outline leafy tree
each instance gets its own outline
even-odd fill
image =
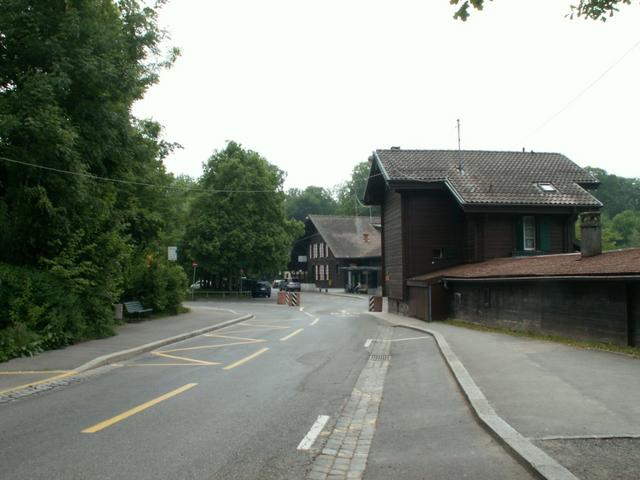
[[[210,190],[198,194],[191,206],[191,211],[182,248],[184,259],[198,261],[200,270],[219,278],[226,278],[228,282],[236,281],[243,272],[247,276],[271,273],[282,269],[287,265],[289,248],[293,239],[302,233],[303,228],[301,222],[285,219],[285,194],[282,189],[285,174],[254,151],[244,149],[236,142],[229,142],[224,150],[214,152],[204,167],[204,172],[199,181],[200,188]]]
[[[352,171],[351,179],[336,187],[336,194],[339,206],[339,213],[345,215],[369,215],[370,211],[374,215],[379,215],[379,207],[368,207],[361,204],[369,174],[370,165],[366,160],[356,165]]]
[[[600,183],[598,189],[592,192],[604,205],[603,211],[612,217],[623,211],[628,209],[640,211],[640,179],[636,178],[627,178],[609,174],[604,170],[599,168],[587,167],[586,169],[596,177]]]
[[[330,190],[322,187],[313,186],[309,186],[303,190],[294,188],[288,190],[286,197],[286,208],[287,218],[303,221],[309,214],[336,214],[338,210],[338,205],[336,201],[333,197]]]
[[[56,279],[70,295],[83,300],[74,308],[80,308],[85,326],[69,334],[69,339],[108,334],[113,323],[111,304],[118,300],[124,288],[124,270],[129,263],[150,248],[156,248],[162,233],[166,228],[167,197],[161,189],[98,181],[89,176],[107,177],[169,186],[173,180],[164,170],[162,159],[175,145],[162,141],[160,126],[155,122],[131,118],[130,108],[158,78],[159,71],[172,63],[177,51],[164,56],[158,47],[166,34],[157,26],[157,7],[146,7],[136,0],[0,0],[0,262],[28,269],[48,270],[51,275],[37,278]],[[17,332],[24,328],[46,329],[40,322],[11,327]]]
[[[619,6],[624,4],[628,5],[632,3],[632,0],[579,0],[577,5],[570,5],[571,12],[569,16],[588,19],[606,21],[607,18],[612,16],[619,11]],[[450,0],[450,4],[459,6],[454,15],[454,18],[466,21],[470,14],[470,6],[478,10],[483,10],[485,0]]]

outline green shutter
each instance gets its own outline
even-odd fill
[[[515,234],[515,242],[516,240],[515,249],[517,251],[524,251],[524,244],[523,221],[523,216],[518,216],[514,224]]]
[[[446,247],[442,249],[443,251],[443,257],[446,259],[453,259],[457,258],[457,249],[454,247]]]
[[[547,252],[551,251],[551,220],[549,216],[544,216],[540,218],[539,224],[540,244],[540,248],[543,252]]]

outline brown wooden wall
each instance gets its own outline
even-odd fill
[[[405,279],[426,273],[462,263],[466,261],[465,254],[465,218],[462,211],[450,193],[444,190],[431,190],[427,191],[411,192],[404,193],[402,206],[405,224],[404,243],[404,255]],[[443,249],[450,253],[450,258],[435,259],[432,252],[437,249]]]
[[[384,260],[383,270],[384,288],[384,294],[390,298],[395,299],[403,299],[403,288],[404,280],[402,267],[403,263],[402,238],[402,217],[401,196],[397,192],[389,191],[385,197],[385,201],[382,210],[383,236],[382,241]]]
[[[511,214],[483,214],[484,232],[484,252],[483,259],[487,259],[511,256],[515,248],[514,228],[515,216]]]
[[[526,330],[584,340],[613,343],[623,345],[638,340],[637,334],[632,339],[629,334],[638,324],[638,315],[627,307],[635,301],[627,293],[640,291],[637,282],[630,287],[623,281],[553,281],[509,282],[456,282],[449,280],[451,307],[454,318],[470,322],[519,330]]]

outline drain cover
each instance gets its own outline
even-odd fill
[[[391,359],[391,355],[370,355],[370,357],[369,359],[373,361],[382,361],[389,360]]]

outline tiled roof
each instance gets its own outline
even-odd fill
[[[309,215],[308,217],[328,245],[336,258],[364,258],[381,256],[381,234],[372,224],[380,224],[380,217],[374,217],[371,221],[369,217],[359,216]],[[366,242],[364,233],[368,234]]]
[[[536,153],[485,151],[410,150],[391,149],[393,150],[377,150],[375,154],[381,166],[384,178],[389,181],[445,182],[461,204],[470,205],[485,205],[578,206],[598,208],[602,205],[596,198],[579,185],[582,184],[597,185],[597,180],[591,175],[563,155],[556,153]],[[556,192],[543,192],[536,184],[548,182],[555,186]]]
[[[433,272],[413,278],[409,281],[428,282],[443,278],[454,280],[463,279],[522,278],[579,276],[583,277],[596,276],[640,276],[640,248],[608,251],[596,256],[583,258],[580,253],[509,258],[498,258],[478,263],[461,265]]]

